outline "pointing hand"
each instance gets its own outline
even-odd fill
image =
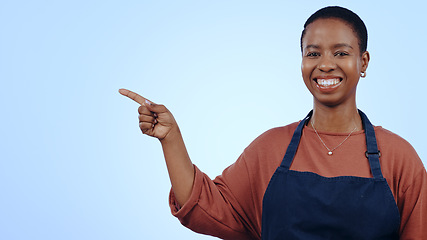
[[[160,140],[164,140],[174,129],[178,130],[177,124],[173,116],[169,110],[165,106],[156,104],[148,100],[136,93],[126,89],[120,89],[119,92],[121,94],[128,97],[141,105],[138,109],[139,115],[139,126],[143,134],[145,134],[159,139]]]

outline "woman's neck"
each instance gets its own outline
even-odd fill
[[[357,108],[355,103],[349,106],[342,106],[330,107],[323,105],[314,103],[313,114],[308,125],[309,127],[313,126],[311,124],[312,122],[316,129],[321,131],[342,133],[347,132],[351,132],[356,126],[356,130],[363,130],[361,119]]]

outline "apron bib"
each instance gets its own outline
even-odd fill
[[[289,169],[292,163],[300,141],[304,125],[312,115],[312,111],[299,124],[294,133],[283,160],[271,178],[263,198],[262,227],[262,240],[283,239],[355,239],[360,240],[399,239],[398,231],[400,224],[400,215],[392,193],[385,179],[382,174],[379,160],[380,154],[378,150],[374,129],[372,125],[364,113],[359,110],[365,132],[367,148],[366,155],[368,159],[373,177],[367,178],[351,176],[324,177],[315,173],[294,171]]]

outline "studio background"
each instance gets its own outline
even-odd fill
[[[246,146],[255,138],[266,130],[301,120],[312,107],[312,98],[301,78],[300,36],[304,22],[317,9],[330,5],[341,5],[355,11],[366,23],[369,35],[368,46],[371,57],[366,79],[360,79],[357,103],[375,125],[380,125],[403,137],[412,144],[427,166],[426,91],[427,87],[425,62],[427,30],[425,26],[425,11],[427,4],[422,1],[269,1],[171,1],[4,1],[0,2],[0,76],[2,92],[0,96],[0,239],[11,240],[161,239],[214,239],[191,232],[169,213],[168,198],[170,184],[160,145],[157,140],[141,134],[138,125],[137,104],[119,94],[118,88],[128,88],[157,103],[165,104],[174,115],[181,129],[192,161],[212,178],[235,161]]]

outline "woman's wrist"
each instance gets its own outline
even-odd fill
[[[160,141],[162,145],[168,144],[175,143],[178,141],[182,141],[182,136],[179,127],[176,125],[168,132],[164,138],[158,140]]]

